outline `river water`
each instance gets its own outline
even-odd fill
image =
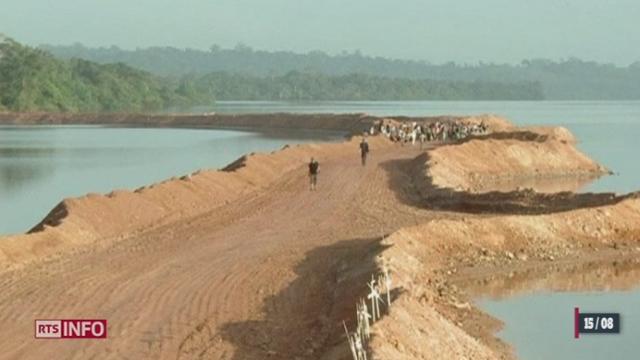
[[[519,359],[566,360],[636,359],[640,358],[640,345],[638,341],[640,330],[640,291],[634,291],[612,291],[554,292],[548,291],[519,295],[502,299],[484,299],[479,301],[478,305],[490,314],[502,320],[506,327],[498,333],[501,338],[514,346]],[[581,334],[578,340],[574,338],[574,307],[579,307],[582,313],[604,313],[617,312],[621,314],[621,334],[590,335]]]
[[[107,193],[114,189],[134,189],[140,186],[187,174],[199,169],[220,168],[249,152],[277,150],[286,144],[314,141],[335,141],[343,138],[342,134],[331,132],[289,132],[285,134],[264,134],[240,131],[101,127],[91,126],[0,126],[0,234],[24,232],[39,222],[63,198],[83,195],[90,192]]]
[[[640,359],[640,345],[638,338],[640,331],[640,261],[637,257],[610,262],[585,263],[571,269],[554,268],[526,273],[509,273],[468,286],[472,294],[477,294],[476,305],[504,322],[504,327],[497,335],[512,345],[518,358],[529,360],[565,360]],[[620,313],[620,334],[581,334],[578,339],[574,338],[574,307],[579,307],[581,313]]]

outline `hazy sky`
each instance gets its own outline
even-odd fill
[[[213,43],[229,48],[240,42],[258,49],[305,51],[318,49],[334,53],[359,49],[366,54],[398,58],[424,59],[436,63],[452,60],[459,62],[518,62],[523,59],[541,57],[554,59],[574,57],[626,65],[640,59],[640,0],[324,0],[7,0],[0,0],[0,32],[29,44],[68,44],[79,42],[92,46],[116,45],[125,48],[165,45],[206,49]]]

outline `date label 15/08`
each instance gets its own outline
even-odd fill
[[[620,313],[580,313],[579,308],[574,308],[574,338],[579,338],[580,334],[620,334]]]

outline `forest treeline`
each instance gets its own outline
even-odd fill
[[[527,60],[515,65],[507,64],[488,64],[462,65],[451,62],[437,65],[422,61],[400,60],[366,56],[357,51],[333,55],[318,51],[303,54],[284,51],[269,52],[256,50],[244,45],[239,45],[232,49],[224,49],[214,45],[209,50],[181,49],[169,47],[154,47],[132,50],[124,50],[114,46],[106,48],[89,48],[79,44],[68,46],[43,46],[43,48],[62,58],[81,58],[101,63],[121,62],[162,76],[181,76],[187,74],[207,74],[215,72],[233,73],[260,77],[284,75],[292,71],[318,73],[330,76],[342,76],[356,73],[379,77],[413,79],[426,79],[434,81],[497,83],[507,84],[540,83],[545,100],[640,99],[640,61],[625,67],[575,59],[555,61],[541,59]]]
[[[161,109],[172,105],[189,103],[190,99],[183,98],[170,85],[147,72],[135,69],[122,63],[112,64],[98,64],[87,60],[75,59],[63,61],[43,50],[25,46],[5,37],[0,43],[0,110],[23,111],[87,111],[91,112],[110,111],[144,111]]]
[[[375,101],[390,100],[541,100],[543,91],[538,83],[524,82],[519,83],[444,81],[421,79],[416,80],[384,77],[361,74],[330,76],[314,72],[291,71],[283,75],[262,77],[249,75],[218,72],[200,76],[183,76],[178,89],[178,93],[188,98],[204,97],[220,100],[264,100],[279,101],[283,100],[304,101],[323,100],[321,101],[339,100],[358,101],[371,100]]]
[[[0,37],[0,110],[23,111],[34,111],[145,112],[199,105],[211,105],[217,100],[282,100],[286,101],[307,100],[538,100],[544,98],[540,83],[529,81],[480,81],[444,80],[420,78],[412,79],[368,74],[356,71],[344,74],[329,74],[309,69],[300,70],[291,69],[280,74],[265,74],[238,68],[226,71],[175,73],[156,71],[127,60],[106,58],[96,59],[90,56],[67,56],[51,49],[28,47],[8,38]],[[169,58],[178,65],[188,62],[187,58]],[[157,61],[168,61],[159,54]]]

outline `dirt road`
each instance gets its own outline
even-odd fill
[[[408,205],[411,194],[410,180],[403,170],[405,163],[419,154],[415,148],[397,146],[378,153],[374,147],[368,166],[362,167],[355,148],[353,154],[338,153],[320,160],[319,191],[308,192],[305,165],[282,177],[263,191],[252,193],[214,211],[157,228],[104,246],[85,247],[52,260],[32,264],[21,269],[0,274],[0,357],[10,359],[103,359],[143,359],[208,358],[213,359],[318,358],[322,352],[331,358],[342,358],[348,349],[341,345],[341,319],[350,317],[355,297],[365,292],[356,280],[369,274],[382,232],[390,233],[402,226],[413,225],[433,217],[433,213]],[[33,320],[50,318],[106,318],[109,324],[107,340],[34,340]]]

